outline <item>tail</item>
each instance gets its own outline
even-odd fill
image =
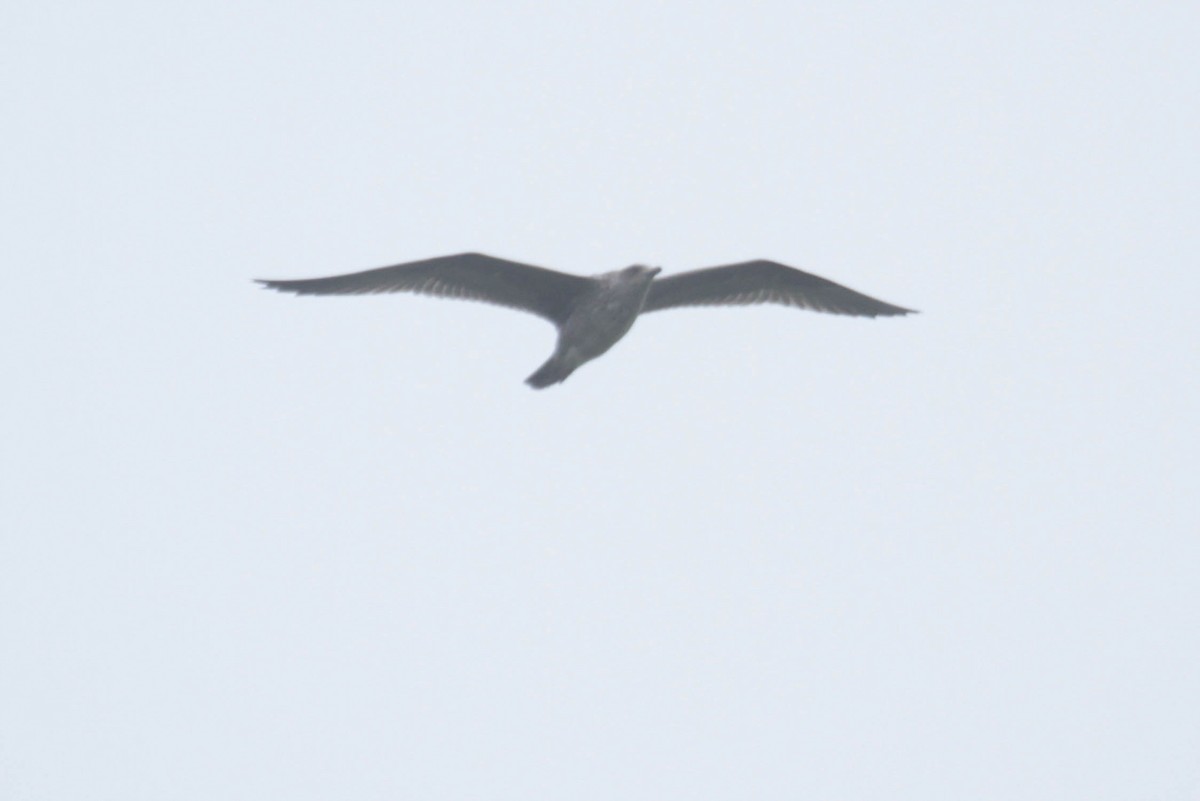
[[[574,371],[575,367],[567,364],[556,354],[547,361],[526,379],[526,383],[538,390],[563,381]]]

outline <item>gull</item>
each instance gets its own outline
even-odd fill
[[[641,313],[686,306],[776,304],[836,314],[867,317],[907,315],[915,311],[887,303],[821,277],[772,261],[762,259],[710,267],[657,278],[662,268],[637,265],[593,276],[575,275],[477,253],[460,253],[335,276],[292,280],[255,280],[267,288],[299,295],[353,295],[404,292],[487,302],[535,314],[554,324],[559,332],[556,347],[549,359],[525,380],[537,390],[562,382],[582,365],[605,353],[630,330]]]

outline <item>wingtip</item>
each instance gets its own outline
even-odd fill
[[[903,307],[893,306],[889,304],[889,308],[885,310],[880,311],[876,314],[870,315],[873,317],[879,317],[906,316],[920,313],[920,311]]]
[[[874,320],[880,318],[902,317],[912,314],[919,314],[920,312],[916,310],[893,306],[885,309],[869,310],[828,310],[835,314],[857,317],[863,317]]]

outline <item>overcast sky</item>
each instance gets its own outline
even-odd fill
[[[1200,10],[1188,3],[315,3],[14,2],[0,11],[3,443],[0,453],[0,795],[7,801],[277,799],[830,799],[834,801],[1200,798],[1200,334],[1198,330]],[[643,263],[675,271],[763,256],[796,265],[923,314],[870,321],[772,307],[682,310],[647,316],[607,355],[542,393],[521,383],[551,352],[554,331],[539,318],[489,306],[416,297],[296,298],[258,290],[250,279],[329,275],[469,249],[583,274]]]

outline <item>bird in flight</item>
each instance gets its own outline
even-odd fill
[[[538,390],[561,382],[582,365],[606,352],[629,331],[641,313],[686,306],[772,303],[837,314],[868,317],[906,315],[914,311],[883,302],[816,275],[764,259],[706,268],[658,278],[661,268],[637,265],[594,276],[578,276],[477,253],[462,253],[330,277],[293,280],[256,280],[267,288],[303,295],[345,295],[408,292],[493,303],[536,314],[554,324],[558,331],[557,345],[551,357],[525,381]]]

